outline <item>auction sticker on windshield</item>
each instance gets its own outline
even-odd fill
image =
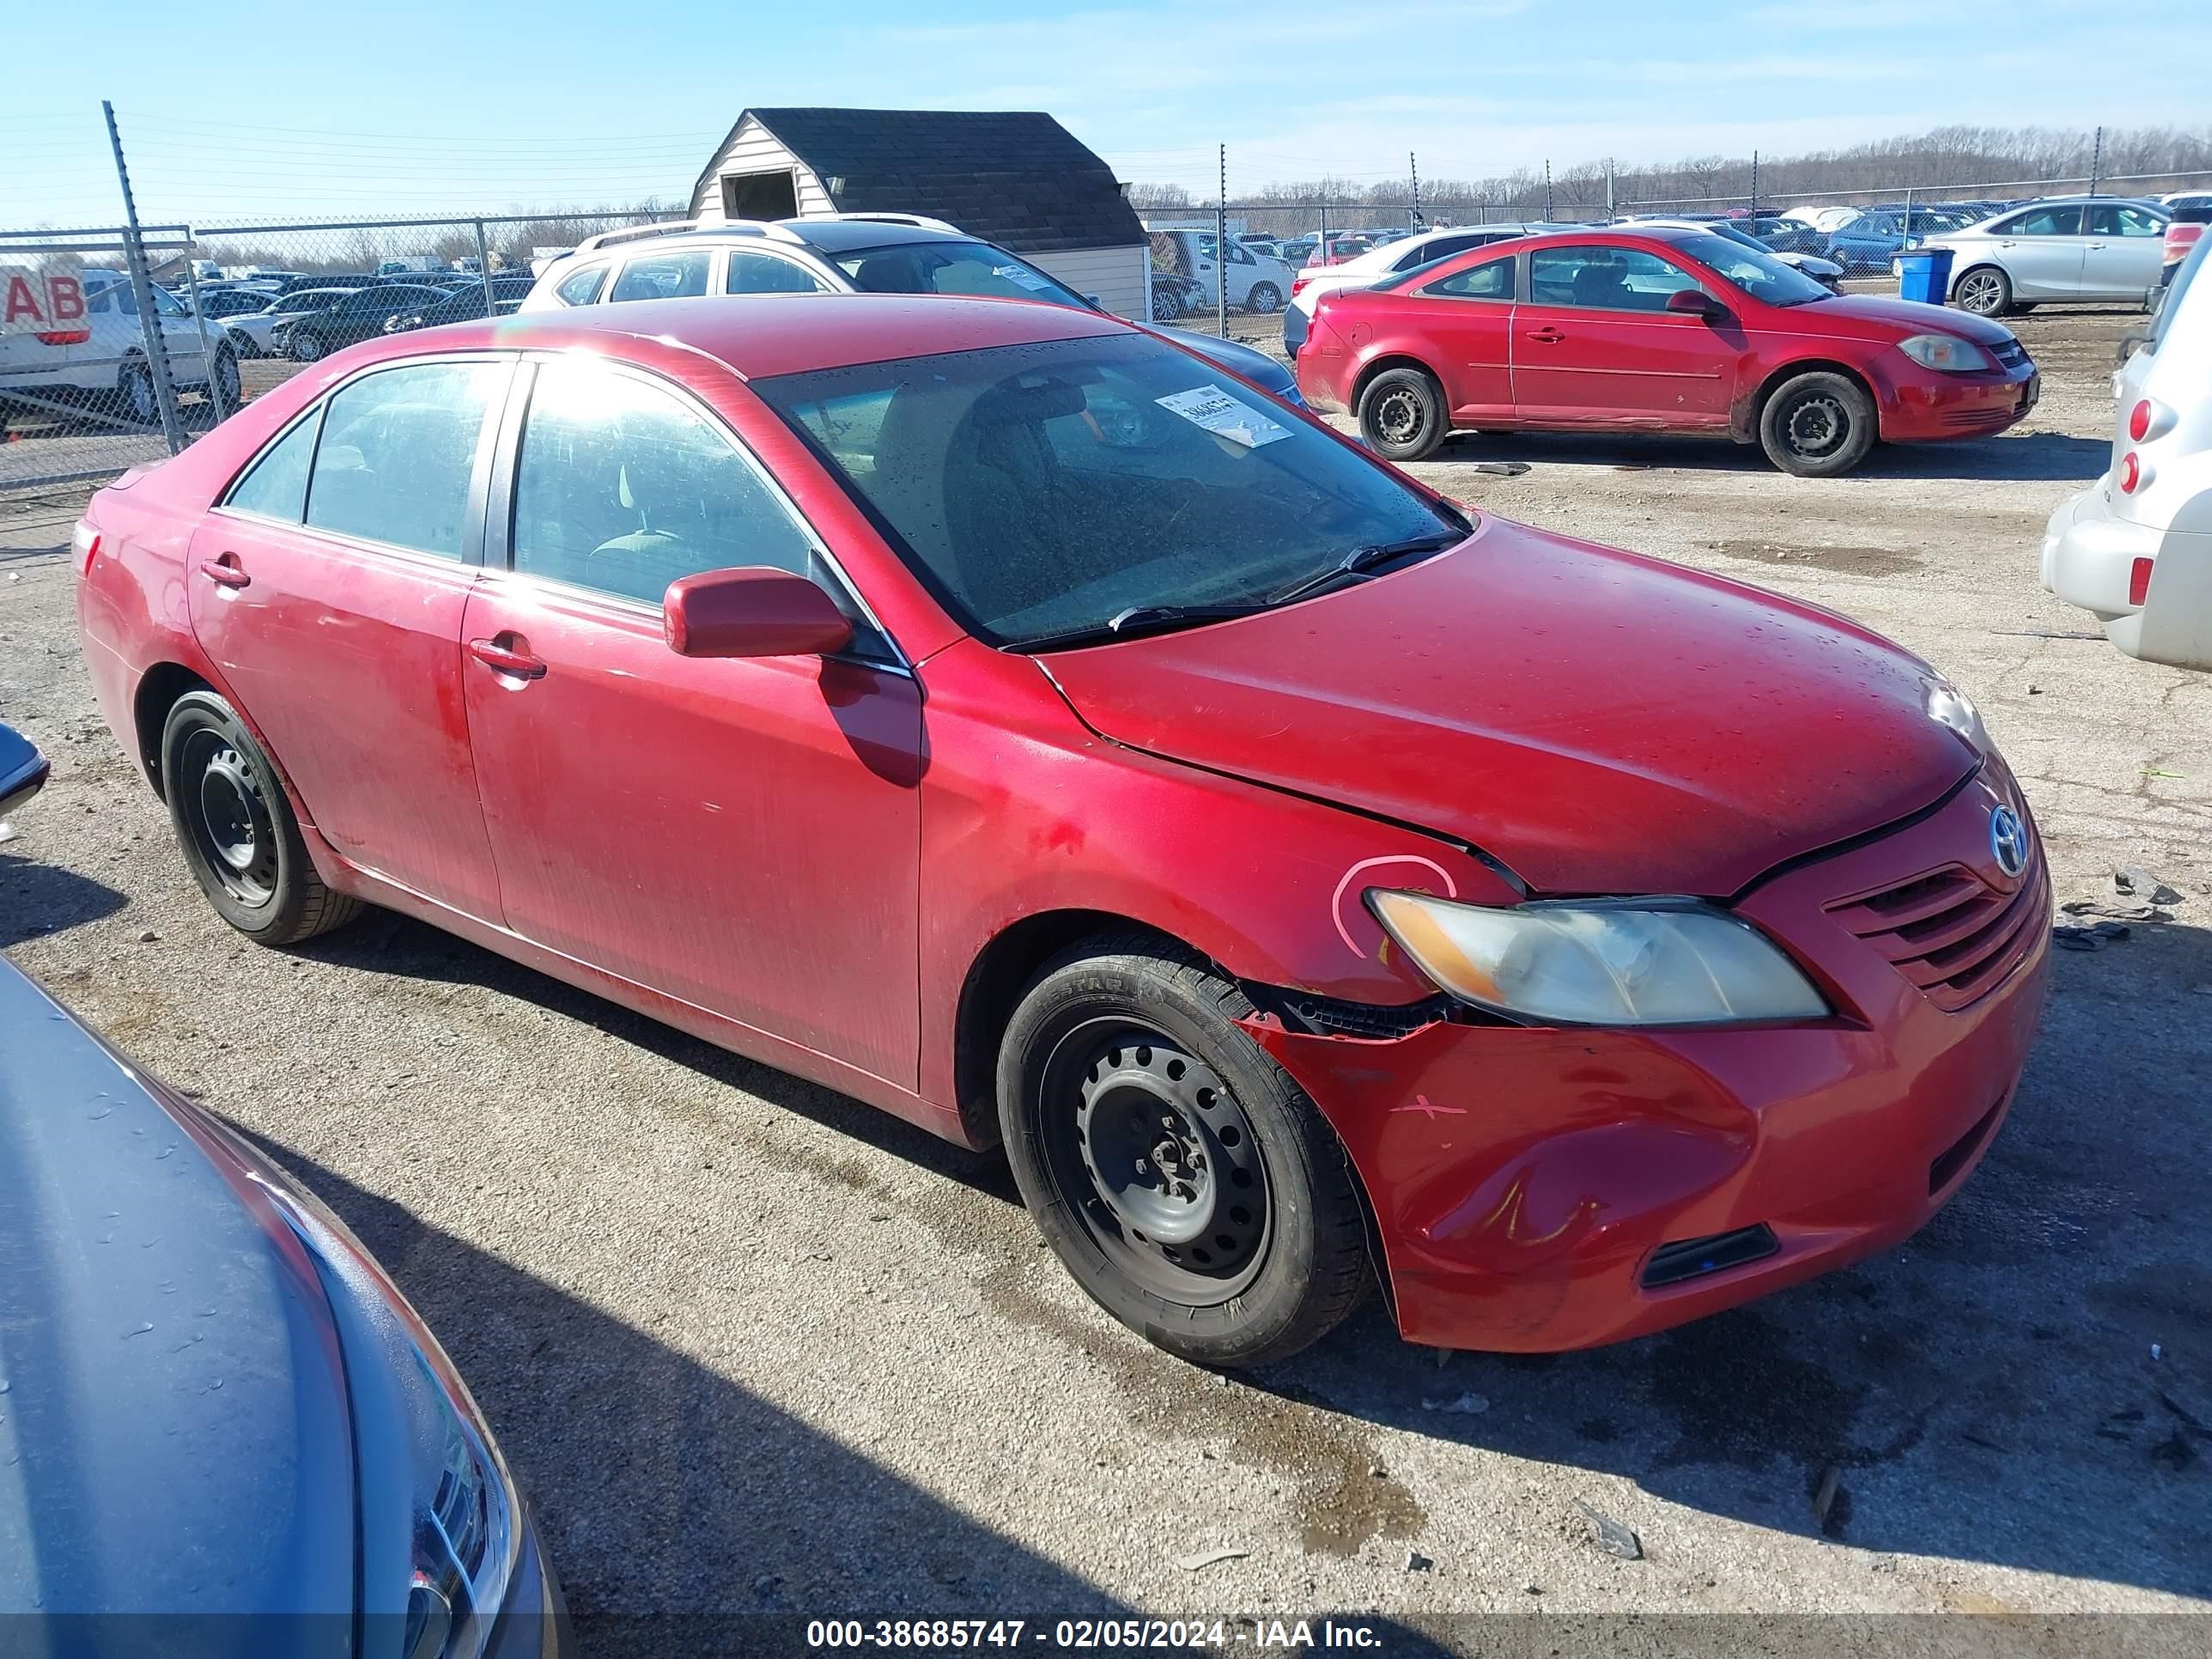
[[[1291,430],[1215,385],[1209,385],[1155,399],[1158,404],[1217,435],[1251,449],[1289,437]]]

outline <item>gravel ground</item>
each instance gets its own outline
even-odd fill
[[[1553,1359],[1437,1355],[1401,1344],[1375,1305],[1310,1354],[1259,1376],[1227,1382],[1158,1354],[1091,1309],[1040,1245],[1000,1160],[958,1152],[839,1096],[706,1047],[418,925],[384,915],[295,951],[258,951],[226,932],[185,874],[163,815],[94,713],[77,649],[64,548],[78,497],[0,503],[0,710],[53,757],[54,780],[0,850],[0,947],[129,1051],[257,1136],[327,1198],[382,1257],[453,1351],[495,1425],[579,1612],[1042,1615],[1121,1607],[1170,1614],[1364,1609],[1413,1622],[1454,1613],[2195,1612],[2212,1596],[2212,1273],[2204,1264],[2212,1158],[2212,680],[2130,662],[2035,583],[2044,516],[2105,462],[2116,313],[2043,313],[2019,324],[2047,380],[2033,420],[2002,439],[1883,453],[1849,479],[1790,481],[1750,451],[1696,442],[1534,437],[1457,443],[1420,472],[1453,494],[1512,516],[1766,584],[1859,617],[1930,659],[1977,698],[2037,806],[2063,900],[2108,896],[2113,866],[2149,869],[2183,900],[2096,954],[2059,953],[2054,999],[2008,1127],[1959,1200],[1904,1249],[1743,1310],[1641,1342]],[[1551,1648],[1619,1642],[1620,1625],[1546,1618]],[[1638,1532],[1644,1559],[1601,1551],[1584,1503]],[[1176,1560],[1218,1547],[1249,1552],[1194,1573]],[[1533,468],[1508,480],[1465,465],[1509,457]],[[1784,1626],[1743,1621],[1762,1651]]]

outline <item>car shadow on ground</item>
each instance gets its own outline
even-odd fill
[[[2094,954],[2057,953],[2054,997],[2014,1108],[1983,1166],[1927,1228],[1898,1250],[1736,1311],[1612,1348],[1557,1356],[1437,1355],[1399,1340],[1379,1298],[1313,1350],[1248,1378],[1292,1411],[1332,1415],[1547,1464],[1626,1478],[1640,1493],[1738,1522],[1850,1543],[1881,1574],[1903,1556],[1960,1559],[2194,1596],[2212,1595],[2212,1279],[2198,1243],[2212,1232],[2212,1130],[2199,1083],[2212,1073],[2212,1028],[2184,987],[2212,985],[2212,932],[2159,922]],[[1005,1205],[1019,1201],[1002,1158],[964,1152],[847,1097],[718,1049],[412,921],[376,912],[367,923],[301,948],[358,969],[479,985],[534,1003],[831,1127]],[[464,1281],[511,1270],[465,1262],[424,1273],[421,1304],[473,1377],[483,1370],[529,1444],[545,1449],[532,1486],[566,1480],[554,1450],[566,1436],[600,1437],[588,1383],[543,1383],[512,1358],[506,1303]],[[356,1224],[415,1296],[411,1250],[466,1255],[372,1195],[342,1188],[333,1206]],[[702,1394],[727,1384],[679,1372],[619,1417],[651,1463]],[[1127,1336],[1127,1368],[1145,1388],[1176,1393],[1200,1380],[1190,1368]],[[1095,1349],[1110,1328],[1040,1308],[1030,1322]],[[1621,1505],[1655,1559],[1669,1550],[1663,1508]],[[713,1447],[666,1475],[686,1492],[714,1469]],[[540,1435],[531,1393],[554,1385],[556,1427]],[[616,1346],[651,1340],[589,1310]],[[526,1284],[513,1289],[525,1307],[559,1293]],[[1577,1523],[1565,1510],[1528,1516],[1531,1526]],[[870,1202],[824,1184],[824,1203]],[[694,1605],[657,1589],[642,1605]]]
[[[1462,462],[1527,462],[1534,465],[1652,471],[1674,470],[1712,473],[1774,473],[1778,471],[1759,449],[1722,439],[1531,432],[1464,435],[1449,441],[1425,464],[1443,469]],[[2102,475],[2111,458],[2110,441],[2039,432],[1954,442],[1881,445],[1841,482],[1890,478],[1976,481],[2088,482]],[[1431,480],[1448,489],[1449,475]]]
[[[98,882],[55,866],[0,852],[0,949],[112,915],[128,902],[125,895]]]

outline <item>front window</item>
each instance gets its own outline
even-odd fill
[[[1445,546],[1466,534],[1465,524],[1383,467],[1182,352],[1146,337],[1116,335],[895,361],[770,378],[752,386],[826,456],[853,491],[896,532],[918,575],[984,641],[1033,648],[1107,631],[1154,607],[1252,606],[1329,574],[1353,550]]]
[[[1045,273],[994,246],[979,241],[938,240],[898,244],[855,251],[838,256],[835,262],[860,292],[1026,299],[1088,308],[1085,301]]]
[[[1529,255],[1529,287],[1533,304],[1641,313],[1662,313],[1672,293],[1701,287],[1695,277],[1670,261],[1639,248],[1603,245],[1540,247]],[[1717,238],[1709,239],[1715,249],[1728,249],[1729,245]]]
[[[1753,244],[1703,233],[1676,244],[1680,251],[1753,299],[1769,306],[1786,307],[1825,301],[1832,297],[1825,287]]]

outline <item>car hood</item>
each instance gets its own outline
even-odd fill
[[[1838,617],[1757,589],[1488,517],[1455,551],[1310,602],[1213,626],[1048,656],[1044,664],[1080,716],[1103,736],[1133,747],[1465,839],[1544,892],[1735,894],[1778,864],[1893,823],[1938,800],[1978,764],[1971,745],[1925,712],[1929,671],[1915,657]]]
[[[2001,324],[1943,306],[1879,295],[1842,294],[1792,310],[1814,333],[1844,324],[1852,334],[1869,337],[1902,337],[1938,329],[1984,345],[2000,345],[2014,338],[2010,330]]]
[[[354,1466],[345,1376],[327,1300],[301,1243],[198,1111],[137,1075],[9,964],[0,964],[0,1613],[351,1613],[356,1605]]]
[[[1153,331],[1177,345],[1219,365],[1275,395],[1297,401],[1294,378],[1284,364],[1262,351],[1239,343],[1182,328],[1161,327]]]

